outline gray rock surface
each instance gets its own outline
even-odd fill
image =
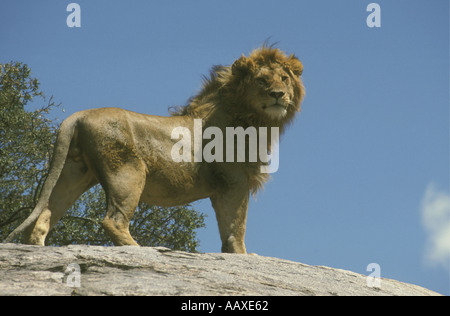
[[[171,250],[166,248],[74,246],[60,247],[44,247],[15,244],[0,244],[0,296],[5,295],[228,295],[367,295],[371,296],[384,295],[440,295],[437,293],[415,285],[382,278],[379,288],[367,286],[367,276],[343,270],[320,266],[313,266],[286,260],[259,256],[211,253],[195,254]]]

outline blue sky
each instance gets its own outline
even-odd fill
[[[75,112],[93,107],[116,106],[148,114],[167,115],[169,106],[182,104],[201,87],[201,77],[215,64],[230,64],[243,53],[248,53],[269,38],[283,50],[297,55],[304,65],[303,79],[307,93],[300,115],[282,138],[280,149],[280,167],[266,187],[250,204],[246,242],[247,250],[261,255],[278,257],[315,265],[325,265],[367,274],[366,268],[371,262],[380,264],[381,276],[420,285],[449,295],[449,226],[449,2],[445,0],[414,0],[376,1],[381,7],[381,28],[369,28],[366,23],[368,1],[356,0],[203,1],[74,1],[81,6],[81,28],[69,28],[66,24],[68,1],[54,0],[45,1],[1,0],[0,5],[0,63],[14,60],[27,63],[41,83],[42,90],[62,104],[66,112],[52,113],[61,120]],[[219,252],[221,246],[214,213],[208,200],[193,204],[207,215],[207,227],[199,231],[202,252]]]

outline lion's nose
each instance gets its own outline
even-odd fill
[[[286,93],[280,90],[273,90],[268,93],[269,95],[270,96],[276,99],[278,99],[284,96],[285,94]]]

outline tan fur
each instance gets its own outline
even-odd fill
[[[170,154],[173,146],[178,140],[171,139],[171,131],[178,126],[187,127],[193,136],[194,118],[203,119],[203,129],[210,126],[219,127],[225,136],[225,127],[279,127],[281,132],[299,110],[305,90],[299,78],[304,67],[294,55],[287,56],[278,49],[265,46],[252,52],[248,57],[242,56],[230,66],[217,66],[212,69],[210,78],[206,78],[202,90],[185,106],[174,110],[171,117],[163,117],[140,114],[116,108],[105,108],[88,110],[76,113],[62,123],[55,148],[54,160],[38,204],[30,217],[9,236],[7,241],[11,241],[17,234],[26,229],[26,243],[44,245],[47,234],[79,196],[94,185],[100,183],[106,192],[107,210],[103,226],[116,245],[137,245],[129,233],[128,226],[139,201],[162,206],[172,206],[184,204],[203,198],[210,198],[217,216],[223,252],[246,253],[244,242],[246,219],[250,193],[258,190],[269,177],[259,172],[262,162],[174,162]]]

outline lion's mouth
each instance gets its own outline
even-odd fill
[[[276,102],[278,103],[276,103],[270,106],[275,107],[279,107],[285,109],[287,108],[287,105],[283,104]]]
[[[263,105],[262,109],[266,115],[267,115],[273,119],[276,119],[281,120],[281,119],[286,116],[288,104],[285,105],[278,102],[276,102],[272,104],[267,104]]]
[[[276,103],[268,105],[264,105],[263,108],[263,110],[265,110],[269,108],[276,109],[281,109],[285,110],[287,109],[287,105],[279,103],[280,102],[276,102]]]

